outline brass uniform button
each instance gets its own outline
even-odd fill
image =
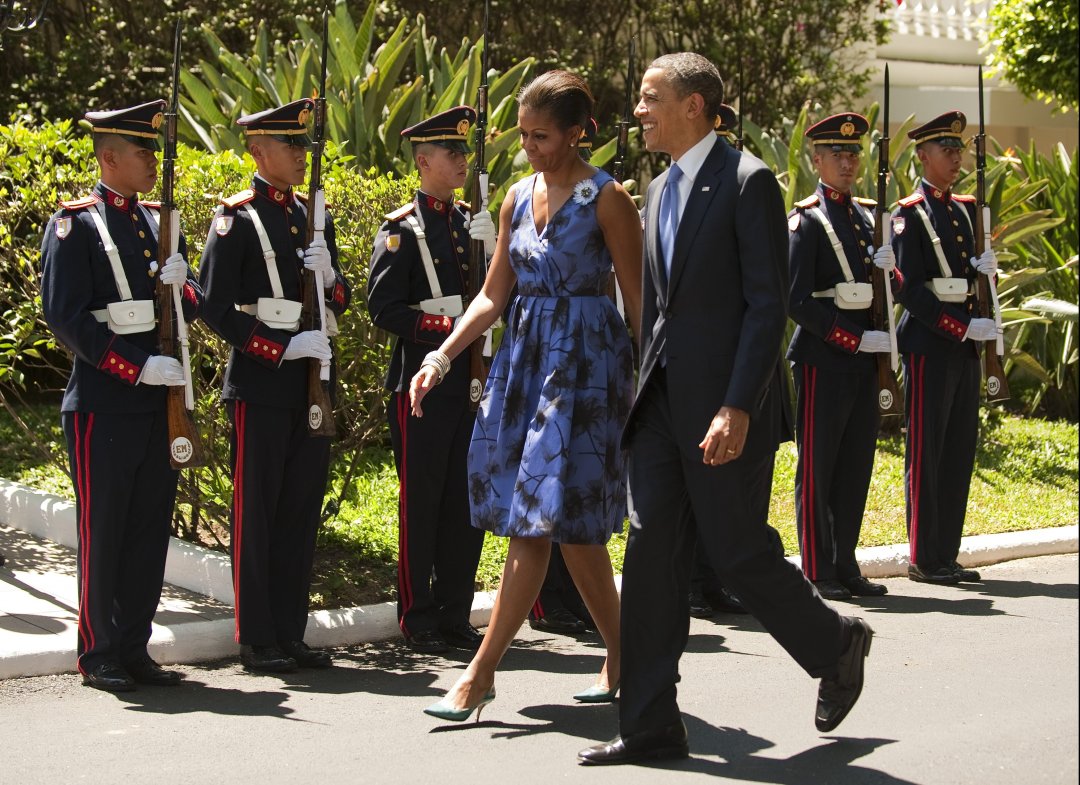
[[[296,235],[300,232],[296,226],[292,226],[291,225],[290,230],[292,234]]]
[[[145,232],[141,230],[138,231],[138,236],[141,238],[145,238]]]
[[[144,255],[146,258],[150,258],[152,254],[151,255],[151,251],[147,250],[144,250]]]
[[[459,253],[463,253],[465,249],[461,246],[457,246],[455,250]]]

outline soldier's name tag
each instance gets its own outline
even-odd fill
[[[906,219],[902,216],[893,217],[892,225],[894,234],[898,235],[903,234],[906,224]]]
[[[400,235],[391,234],[386,237],[385,244],[386,250],[389,252],[397,252],[399,249],[401,240]]]
[[[217,218],[214,227],[217,235],[223,237],[227,235],[233,226],[234,216],[228,216],[222,215]]]
[[[61,240],[65,239],[71,231],[72,225],[72,219],[69,215],[65,217],[61,217],[56,219],[54,226],[56,237]]]

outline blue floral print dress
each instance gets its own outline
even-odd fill
[[[622,525],[626,512],[625,457],[619,437],[632,403],[632,352],[625,324],[605,291],[612,263],[596,215],[598,193],[612,178],[599,169],[591,178],[580,182],[572,195],[538,234],[533,218],[532,197],[536,174],[516,186],[509,259],[517,278],[518,293],[510,311],[506,330],[489,375],[474,429],[468,463],[473,525],[501,536],[544,537],[566,544],[604,544]]]

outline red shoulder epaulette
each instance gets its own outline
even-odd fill
[[[251,189],[246,189],[231,196],[221,199],[221,204],[229,208],[235,208],[253,200],[255,197],[255,192]]]
[[[394,211],[385,215],[386,220],[391,221],[399,221],[408,215],[412,213],[415,207],[415,202],[410,202]]]
[[[976,196],[968,194],[953,194],[953,199],[960,202],[968,203],[972,203],[976,202]]]
[[[925,198],[924,194],[920,193],[916,193],[898,200],[898,204],[902,207],[910,207],[915,205],[924,200]]]
[[[141,201],[138,203],[143,206],[151,209],[160,210],[162,205],[162,203],[158,201]]]
[[[99,201],[97,197],[93,195],[88,195],[75,200],[61,200],[59,203],[62,208],[69,210],[75,210],[84,209],[93,205]]]
[[[455,200],[456,205],[471,213],[472,209],[470,203],[463,200]]]
[[[812,195],[802,200],[795,202],[795,207],[804,209],[816,206],[820,200],[818,194],[812,194]]]
[[[852,200],[863,206],[868,207],[876,207],[877,205],[876,200],[868,198],[855,196]]]

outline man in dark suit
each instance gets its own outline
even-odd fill
[[[630,455],[631,526],[622,585],[622,670],[619,737],[578,753],[583,764],[605,764],[687,756],[687,735],[676,701],[679,659],[689,636],[688,580],[694,529],[719,576],[806,671],[821,680],[815,720],[819,731],[833,730],[847,714],[860,694],[872,631],[862,620],[842,618],[823,601],[801,572],[776,552],[767,522],[775,450],[783,429],[779,350],[785,327],[787,292],[787,233],[783,201],[773,173],[757,159],[743,155],[713,133],[724,87],[715,66],[697,54],[683,53],[658,57],[644,73],[636,111],[648,150],[671,154],[672,166],[651,184],[646,195],[641,367],[638,396],[624,432]]]

